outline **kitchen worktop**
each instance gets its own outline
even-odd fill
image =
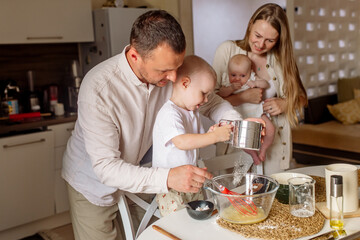
[[[76,121],[77,117],[77,115],[69,115],[67,114],[63,116],[57,116],[43,117],[27,119],[21,122],[12,122],[8,120],[4,120],[0,121],[0,137],[12,136],[13,135],[20,134],[24,132],[30,131],[35,129],[39,129],[46,130],[47,126],[59,124]]]

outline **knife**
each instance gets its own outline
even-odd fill
[[[335,232],[335,230],[334,230],[327,232],[317,236],[309,239],[310,240],[316,240],[321,238],[322,239],[327,240],[334,239],[334,235],[333,235]]]
[[[352,240],[359,239],[360,237],[360,231],[358,231],[354,233],[343,238],[340,239],[344,240]]]
[[[333,240],[341,238],[339,237],[345,236],[347,235],[345,230],[334,230],[327,232],[317,236],[310,239],[308,240],[315,240],[319,239],[324,240]],[[349,240],[352,239],[354,238],[349,238]],[[342,238],[340,239],[344,239],[346,238]]]

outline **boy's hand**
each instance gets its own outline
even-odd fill
[[[228,141],[230,138],[232,129],[232,125],[227,124],[220,126],[218,125],[220,124],[215,124],[217,125],[213,125],[209,130],[209,132],[212,127],[212,131],[211,132],[215,135],[216,139],[216,142],[221,142]]]

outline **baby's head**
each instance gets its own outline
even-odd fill
[[[195,110],[200,106],[208,101],[208,97],[210,93],[214,90],[216,82],[216,74],[212,67],[204,60],[200,57],[193,55],[186,56],[183,63],[177,71],[177,79],[174,85],[173,94],[172,99],[175,99],[178,103],[180,102],[181,107],[188,110]]]
[[[239,82],[243,85],[247,82],[251,75],[251,67],[252,63],[250,59],[245,55],[241,54],[237,54],[232,57],[229,61],[228,66],[228,71],[229,79],[230,83]]]

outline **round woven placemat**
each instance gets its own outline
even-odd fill
[[[217,220],[217,222],[220,226],[230,230],[238,233],[245,237],[250,238],[255,238],[273,240],[283,240],[294,239],[315,234],[319,232],[323,227],[325,220],[321,213],[316,210],[315,214],[311,217],[305,218],[295,217],[290,214],[289,209],[289,205],[283,204],[274,199],[273,205],[271,210],[267,219],[260,223],[244,225],[231,223],[219,217]]]
[[[263,239],[274,240],[283,240],[294,239],[311,235],[318,233],[323,228],[325,220],[324,216],[320,212],[316,210],[314,216],[307,218],[303,218],[295,217],[290,214],[288,205],[279,203],[275,198],[272,207],[272,208],[267,219],[259,223],[246,225],[236,224],[226,221],[219,217],[216,222],[221,226],[225,228],[238,233],[246,237]],[[311,177],[316,180],[315,189],[315,202],[326,202],[326,186],[324,177],[312,176]],[[360,187],[360,168],[358,171],[358,183]]]

